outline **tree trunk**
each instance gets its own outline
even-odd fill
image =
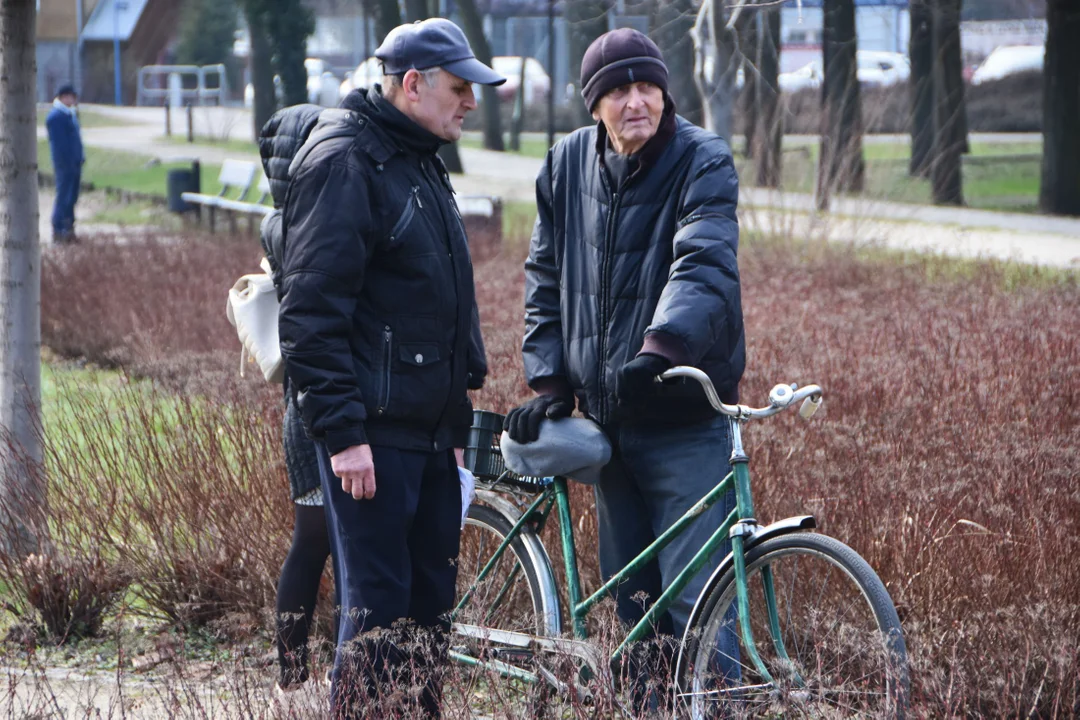
[[[30,510],[39,510],[45,503],[45,488],[38,470],[42,457],[39,432],[40,382],[40,249],[38,227],[36,112],[36,0],[1,0],[0,5],[0,242],[0,280],[4,292],[0,304],[0,486],[0,509],[14,512],[15,527],[6,527],[17,532],[0,541],[0,545],[20,553],[32,552],[37,544],[30,530],[22,521]]]
[[[250,54],[249,58],[254,94],[253,121],[254,136],[257,140],[262,128],[277,109],[277,101],[274,84],[271,57],[271,50],[262,15],[248,5],[245,13],[250,39]]]
[[[307,79],[307,71],[304,62],[307,56],[306,43],[307,37],[314,32],[314,20],[310,10],[299,0],[275,0],[268,6],[271,10],[266,16],[267,29],[274,51],[274,66],[281,79],[285,106],[290,106],[308,102]]]
[[[945,205],[963,205],[962,180],[962,162],[963,144],[958,141],[960,117],[958,110],[962,107],[962,79],[957,65],[952,62],[951,57],[959,57],[959,48],[951,45],[959,43],[960,0],[935,0],[933,21],[934,91],[934,141],[931,168],[931,186],[933,203]]]
[[[933,140],[933,69],[932,12],[927,0],[912,0],[910,7],[911,34],[909,51],[911,68],[909,90],[911,109],[911,155],[908,174],[917,177],[928,177]]]
[[[477,8],[475,0],[458,0],[457,6],[461,16],[464,31],[477,58],[482,62],[490,66],[492,62],[492,53],[487,39],[484,33],[482,17]],[[483,121],[483,145],[486,149],[498,151],[505,150],[502,133],[499,100],[495,87],[484,85],[481,89],[481,109]]]
[[[397,0],[375,0],[375,24],[377,36],[376,43],[381,44],[382,40],[396,27],[402,24],[402,20],[399,6]]]
[[[1048,5],[1043,97],[1043,154],[1039,204],[1042,212],[1080,216],[1080,13],[1072,0],[1049,0]]]
[[[948,6],[948,15],[949,21],[944,29],[948,34],[942,47],[942,61],[944,65],[945,90],[953,120],[951,124],[951,141],[958,146],[960,153],[965,154],[969,152],[966,110],[964,95],[963,66],[961,47],[960,22],[963,0],[944,0]]]
[[[404,6],[407,22],[414,22],[423,20],[429,18],[429,8],[426,0],[404,0]]]
[[[739,48],[744,59],[744,85],[739,91],[739,104],[745,138],[744,153],[747,158],[753,158],[755,150],[755,136],[759,127],[758,60],[759,42],[757,21],[758,11],[742,13],[734,28],[739,40]]]
[[[693,78],[694,48],[690,34],[695,18],[692,0],[655,0],[650,4],[649,35],[661,50],[669,70],[669,91],[681,115],[693,123],[701,125],[703,118],[701,98]]]
[[[738,89],[736,85],[737,66],[735,33],[727,26],[725,6],[723,0],[704,0],[691,33],[695,49],[695,61],[694,76],[703,104],[704,127],[731,142],[733,137],[734,125],[733,110],[738,99]]]
[[[754,133],[755,145],[753,152],[757,167],[756,184],[763,187],[779,187],[781,179],[782,135],[782,120],[779,110],[779,95],[778,82],[781,33],[781,15],[777,8],[755,12],[760,30],[757,58],[758,76],[755,88],[755,113],[758,125]]]
[[[566,19],[569,27],[569,77],[575,88],[577,99],[571,102],[578,126],[593,125],[592,115],[581,98],[581,61],[586,50],[593,41],[608,30],[607,11],[604,0],[571,0],[564,3]]]
[[[824,20],[823,60],[825,77],[822,87],[822,126],[816,202],[819,210],[827,210],[833,192],[861,192],[864,186],[865,170],[862,148],[862,124],[860,95],[857,77],[855,9],[854,0],[825,0],[823,8]]]

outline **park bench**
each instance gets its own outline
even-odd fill
[[[218,195],[212,195],[201,193],[185,192],[180,196],[184,201],[198,207],[202,218],[205,214],[210,231],[215,231],[217,211],[225,211],[229,216],[232,230],[236,232],[236,216],[241,215],[248,215],[250,228],[254,228],[257,221],[274,209],[264,203],[270,192],[269,181],[261,174],[257,187],[259,196],[256,202],[250,202],[246,200],[256,176],[257,168],[254,162],[226,159],[222,165],[219,177],[220,191]]]

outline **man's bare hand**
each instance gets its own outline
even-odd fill
[[[464,448],[455,448],[454,450],[456,462],[459,467],[465,467],[464,458]]]
[[[331,463],[334,474],[341,478],[343,491],[352,495],[357,500],[374,498],[376,490],[375,473],[371,449],[369,445],[359,445],[350,447],[331,457]]]

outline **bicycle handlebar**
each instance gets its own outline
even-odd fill
[[[804,401],[799,414],[808,420],[820,406],[823,390],[817,385],[808,385],[800,389],[796,385],[779,384],[773,387],[769,394],[769,406],[761,408],[751,408],[745,405],[728,405],[721,401],[711,380],[706,373],[696,368],[687,366],[679,366],[667,370],[656,379],[659,381],[683,377],[694,380],[701,384],[712,407],[722,414],[741,420],[768,417],[788,408],[799,401]]]

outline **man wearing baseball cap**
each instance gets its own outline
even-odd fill
[[[570,134],[551,150],[536,182],[538,213],[526,267],[526,324],[523,349],[526,378],[536,397],[507,415],[506,430],[517,443],[536,441],[542,420],[568,416],[575,408],[601,425],[612,444],[612,457],[595,485],[602,575],[608,579],[664,532],[728,473],[731,447],[724,418],[714,413],[698,383],[656,383],[657,376],[674,365],[693,365],[707,372],[725,402],[736,402],[745,356],[738,263],[737,177],[727,141],[679,117],[668,91],[668,71],[658,46],[640,32],[627,28],[606,33],[588,47],[581,64],[582,95],[597,124]],[[705,512],[654,561],[614,591],[619,616],[626,624],[636,623],[723,521],[736,504],[733,491]],[[710,573],[723,557],[719,552],[653,628],[660,637],[682,635],[697,596]],[[648,710],[656,696],[640,687],[642,679],[663,679],[663,665],[635,677],[635,711]],[[738,672],[738,645],[732,632],[724,650],[727,669]],[[670,643],[660,643],[645,653],[654,664],[669,658]]]
[[[375,53],[384,65],[384,83],[349,93],[338,110],[325,111],[291,163],[283,212],[282,295],[279,322],[282,353],[305,428],[315,441],[341,610],[332,692],[335,717],[439,717],[441,694],[439,670],[446,652],[446,615],[453,606],[462,504],[454,449],[464,447],[472,416],[467,391],[482,386],[487,372],[467,242],[446,169],[436,154],[441,145],[460,138],[463,118],[476,107],[472,83],[497,85],[505,80],[475,58],[461,29],[443,18],[394,28]],[[421,686],[419,695],[395,692]]]
[[[46,125],[55,177],[56,194],[52,216],[53,241],[59,245],[74,242],[75,207],[79,194],[82,168],[85,158],[76,108],[77,94],[73,85],[65,84],[59,88],[51,110],[46,117]]]

